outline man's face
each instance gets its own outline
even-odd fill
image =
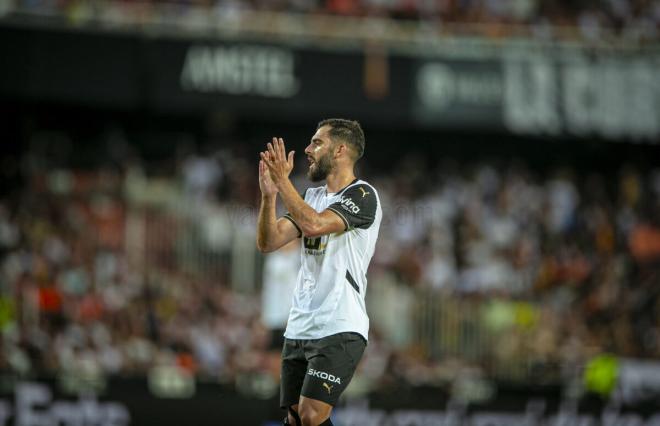
[[[325,180],[333,167],[333,143],[328,134],[331,126],[323,126],[316,131],[309,145],[305,148],[305,153],[310,164],[307,174],[308,178],[313,182],[317,182]]]

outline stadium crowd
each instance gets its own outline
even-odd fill
[[[385,18],[390,21],[421,22],[427,30],[433,27],[452,33],[475,33],[486,36],[498,37],[513,33],[516,27],[529,27],[533,30],[524,32],[542,38],[554,38],[564,29],[577,29],[576,33],[568,30],[567,34],[574,34],[589,40],[598,40],[609,34],[617,34],[629,39],[657,39],[660,22],[660,0],[585,0],[575,1],[561,0],[372,0],[250,0],[202,0],[190,1],[148,0],[141,2],[130,0],[109,1],[97,0],[92,2],[77,0],[54,2],[46,0],[17,0],[16,7],[20,11],[49,13],[57,12],[77,23],[93,18],[106,19],[110,16],[119,21],[134,22],[137,16],[146,21],[158,21],[169,14],[165,9],[173,11],[175,19],[181,20],[192,14],[192,8],[199,7],[208,10],[207,16],[236,19],[250,12],[281,12],[295,15],[361,17]],[[131,10],[122,13],[122,5]],[[6,14],[12,7],[3,7]]]
[[[423,158],[412,155],[402,158],[390,174],[370,173],[369,179],[379,190],[385,213],[378,247],[370,272],[369,300],[373,334],[355,384],[357,390],[394,383],[443,383],[463,368],[480,369],[487,375],[498,374],[497,365],[579,366],[598,353],[613,353],[623,357],[660,357],[660,170],[644,171],[626,165],[613,176],[577,172],[568,167],[541,173],[532,171],[520,160],[466,164],[447,159],[425,168]],[[102,168],[86,171],[36,167],[23,174],[22,187],[0,201],[0,328],[2,335],[0,370],[21,374],[74,372],[95,375],[143,375],[155,366],[172,366],[187,374],[233,383],[244,375],[262,375],[278,380],[279,351],[262,317],[261,292],[240,290],[231,282],[232,248],[231,229],[249,230],[259,196],[255,171],[245,156],[224,150],[205,154],[184,154],[169,177],[146,177],[138,160],[120,168]],[[455,317],[482,329],[490,339],[478,358],[463,357],[460,350],[440,356],[418,337],[415,310],[420,298],[449,306],[467,302],[477,307],[469,317]],[[182,241],[206,224],[211,210],[215,240]],[[195,262],[198,253],[213,253],[208,262]],[[158,236],[150,236],[150,222],[161,224]],[[182,214],[195,220],[183,223]],[[296,182],[306,185],[302,173]]]

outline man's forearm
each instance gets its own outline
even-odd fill
[[[306,230],[312,229],[319,224],[318,223],[320,216],[312,207],[308,205],[300,195],[289,179],[285,179],[278,187],[281,198],[289,214],[303,231],[304,234]]]
[[[268,251],[273,243],[274,241],[277,230],[276,207],[276,195],[270,196],[266,196],[262,195],[261,200],[259,214],[257,224],[257,247],[262,251]]]

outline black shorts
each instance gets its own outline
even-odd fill
[[[348,332],[336,334],[319,339],[307,340],[285,339],[282,355],[280,404],[283,409],[299,403],[300,395],[325,402],[333,406],[337,403],[339,397],[348,385],[363,354],[366,344],[365,340],[360,334]]]

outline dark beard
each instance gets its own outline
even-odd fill
[[[313,182],[317,182],[325,180],[330,172],[332,168],[331,160],[329,155],[323,155],[316,164],[317,168],[310,168],[307,175],[309,179]]]

